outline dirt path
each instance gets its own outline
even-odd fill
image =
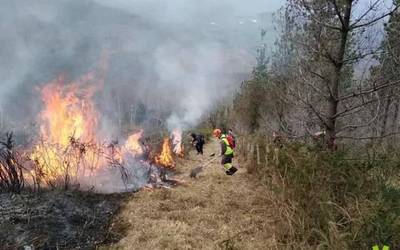
[[[189,159],[180,161],[177,169],[182,172],[182,178],[186,181],[185,185],[170,189],[160,189],[148,192],[144,191],[132,195],[119,216],[118,221],[127,224],[127,235],[119,242],[105,249],[273,249],[276,243],[273,236],[274,215],[268,210],[269,205],[267,199],[265,189],[247,173],[245,169],[241,169],[233,176],[226,176],[222,168],[217,162],[204,170],[196,180],[188,177],[190,169],[209,159],[208,155],[219,150],[218,142],[214,141],[206,145],[204,157],[199,157],[192,152]]]

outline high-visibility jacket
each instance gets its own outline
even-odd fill
[[[225,155],[233,155],[234,151],[230,145],[225,135],[222,135],[220,139],[221,139],[221,140],[225,145],[226,149],[225,152],[221,152]]]

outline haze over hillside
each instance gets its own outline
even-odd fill
[[[180,117],[187,122],[195,122],[200,116],[218,97],[216,90],[226,88],[232,91],[232,84],[237,83],[246,78],[254,64],[256,48],[261,44],[260,30],[266,27],[268,31],[268,41],[270,45],[275,38],[270,13],[259,14],[254,8],[241,10],[238,3],[230,4],[226,1],[218,5],[202,6],[178,1],[160,5],[151,5],[155,2],[135,1],[95,1],[91,0],[75,1],[53,1],[47,0],[27,2],[19,0],[11,2],[5,0],[1,9],[2,23],[0,27],[2,45],[0,49],[0,76],[3,80],[0,85],[0,94],[3,120],[18,121],[13,127],[29,123],[40,110],[40,98],[36,86],[45,83],[64,73],[72,80],[96,68],[105,52],[109,57],[105,85],[101,105],[110,115],[110,120],[115,119],[115,101],[112,96],[118,95],[127,108],[142,99],[151,100],[155,98],[161,100],[167,91],[170,96],[174,96],[179,103],[170,103],[169,99],[164,102],[180,111],[180,102],[186,104],[191,98],[201,98],[204,104],[193,103],[191,109],[197,111],[193,117]],[[194,97],[193,88],[198,92]],[[17,99],[20,105],[14,105]],[[155,105],[151,102],[146,105]]]

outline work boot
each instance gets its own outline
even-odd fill
[[[238,168],[232,167],[230,169],[226,171],[226,174],[231,176],[232,175],[239,169],[236,169]]]

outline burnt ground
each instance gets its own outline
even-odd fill
[[[35,249],[95,249],[98,245],[116,242],[122,237],[123,228],[109,230],[111,225],[113,216],[118,213],[121,205],[129,194],[117,194],[109,195],[97,194],[89,192],[67,191],[47,191],[39,193],[26,193],[18,195],[8,194],[0,194],[0,249],[22,249],[26,246],[31,246]]]
[[[260,182],[242,168],[233,176],[226,176],[218,161],[205,168],[195,179],[188,177],[191,170],[208,161],[211,153],[219,152],[219,144],[214,141],[206,146],[204,156],[192,155],[179,161],[176,170],[176,177],[184,181],[174,187],[164,187],[153,189],[145,189],[135,193],[108,195],[70,191],[58,192],[29,193],[18,195],[0,194],[0,249],[16,249],[32,245],[37,249],[159,249],[250,249],[279,249],[275,234],[277,220],[276,214],[281,212],[273,209],[270,204],[273,194]]]

